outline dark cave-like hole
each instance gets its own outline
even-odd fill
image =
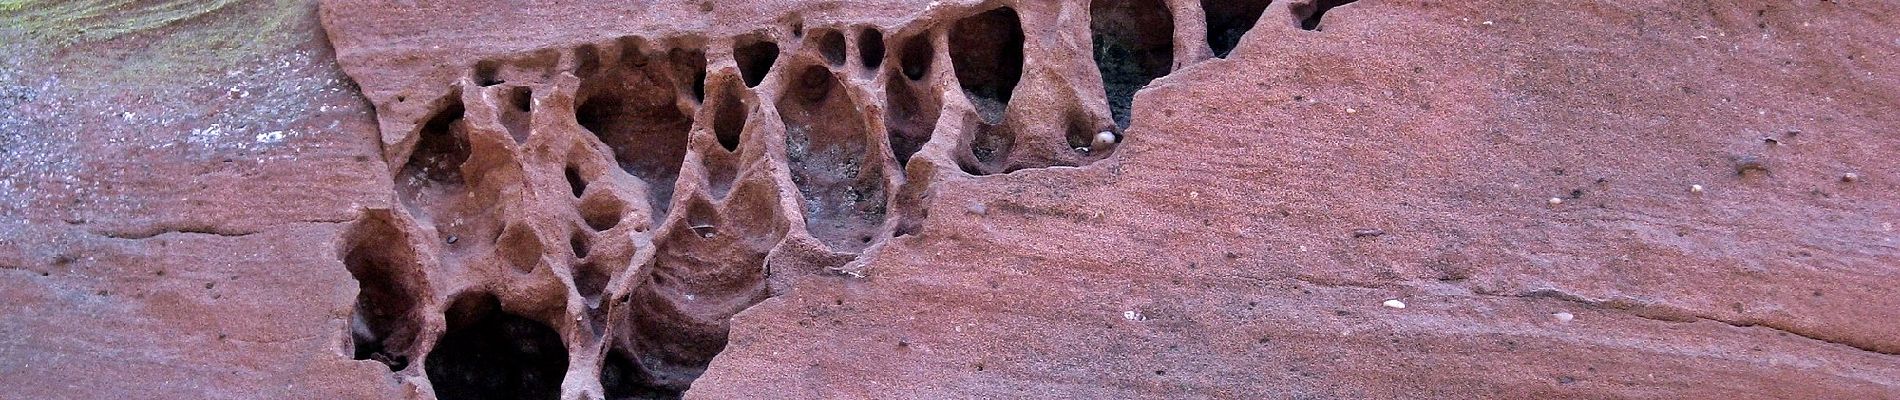
[[[578,199],[584,194],[587,188],[587,184],[576,167],[570,165],[564,169],[565,178],[569,185],[573,196]]]
[[[524,143],[528,140],[530,133],[530,126],[532,122],[532,89],[524,86],[516,86],[507,89],[506,94],[508,107],[501,110],[499,117],[505,128],[516,143]]]
[[[626,351],[617,348],[609,352],[602,366],[600,380],[607,400],[649,400],[682,398],[684,391],[652,384],[656,380],[643,370]]]
[[[391,225],[386,216],[372,214],[361,220],[348,235],[349,248],[343,257],[344,264],[360,287],[351,322],[351,331],[354,359],[379,361],[393,371],[402,371],[408,366],[412,355],[411,348],[416,341],[418,316],[416,296],[421,283],[415,282],[418,272],[414,252],[408,248],[402,234]]]
[[[1107,101],[1117,125],[1126,129],[1130,122],[1132,103],[1135,93],[1154,79],[1167,75],[1172,68],[1173,26],[1172,17],[1166,5],[1158,0],[1098,0],[1091,3],[1090,10],[1094,60],[1102,76]]]
[[[875,230],[883,220],[885,206],[880,165],[870,161],[870,134],[858,107],[852,102],[845,88],[828,68],[815,65],[802,69],[795,88],[777,103],[786,129],[786,154],[793,181],[805,199],[807,228],[813,236],[836,251],[857,251],[865,246],[850,239],[865,230]]]
[[[910,80],[921,80],[929,70],[934,58],[934,50],[927,33],[919,33],[918,35],[907,40],[899,50],[899,64],[902,74]]]
[[[738,87],[731,80],[726,80],[717,93],[718,97],[712,100],[714,109],[713,129],[716,139],[726,151],[736,151],[739,147],[745,125],[749,117],[749,113],[745,104],[742,89]]]
[[[670,58],[649,58],[629,49],[618,67],[604,70],[594,78],[583,80],[577,96],[580,100],[575,119],[610,148],[618,167],[645,182],[655,221],[664,219],[685,155],[692,118],[677,101],[695,70],[695,58],[675,50]]]
[[[859,33],[858,41],[860,61],[863,66],[868,69],[874,69],[880,65],[886,51],[882,32],[874,28],[865,28]]]
[[[483,61],[476,63],[473,69],[473,79],[477,85],[484,87],[497,85],[506,82],[498,78],[499,66],[493,61]]]
[[[836,66],[841,66],[845,63],[847,54],[847,45],[845,36],[841,32],[834,30],[826,29],[823,33],[818,36],[818,40],[819,52],[829,65]]]
[[[587,257],[589,250],[588,236],[582,232],[574,232],[570,237],[570,246],[573,254],[576,259],[583,259]]]
[[[451,94],[450,105],[425,122],[420,132],[416,147],[403,169],[405,176],[416,178],[414,182],[402,183],[433,183],[457,185],[463,184],[462,165],[469,157],[470,148],[462,130],[457,123],[463,121],[464,109],[457,94]]]
[[[909,159],[925,145],[933,135],[936,123],[940,115],[941,107],[936,98],[916,87],[917,83],[899,79],[888,79],[886,83],[887,105],[886,110],[886,122],[889,140],[893,155],[901,165],[908,165]]]
[[[950,56],[954,71],[961,86],[979,115],[989,124],[1000,123],[1012,93],[1021,77],[1024,59],[1023,48],[1024,38],[1019,17],[1012,8],[1002,7],[957,21],[950,31],[949,42]]]
[[[1355,2],[1357,0],[1316,0],[1310,3],[1300,3],[1293,6],[1291,11],[1300,18],[1302,29],[1313,31],[1323,30],[1322,19],[1325,13],[1334,8]]]
[[[1202,0],[1201,5],[1207,20],[1207,42],[1217,57],[1225,58],[1236,48],[1244,35],[1253,28],[1271,2],[1271,0]]]
[[[543,323],[509,313],[501,309],[499,301],[490,293],[458,295],[446,312],[447,330],[431,351],[425,366],[426,374],[438,397],[442,399],[557,399],[568,362],[567,351],[558,333]]]
[[[777,44],[769,40],[754,37],[741,40],[739,44],[734,48],[734,56],[747,87],[755,87],[762,82],[778,58],[780,50]]]

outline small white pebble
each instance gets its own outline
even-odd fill
[[[1494,23],[1493,21],[1487,20],[1482,22],[1483,25],[1493,25]]]
[[[1400,300],[1396,299],[1391,299],[1383,302],[1382,304],[1386,307],[1397,309],[1402,309],[1406,307],[1406,304]]]
[[[1114,145],[1117,139],[1117,135],[1111,131],[1103,131],[1096,134],[1093,138],[1092,147],[1096,149],[1105,148]]]
[[[1859,180],[1859,175],[1856,173],[1847,173],[1841,176],[1841,180],[1844,182],[1853,182]]]
[[[1690,185],[1690,192],[1698,194],[1702,193],[1706,190],[1702,185],[1696,184]]]
[[[1141,315],[1136,311],[1131,310],[1123,312],[1123,317],[1127,320],[1133,321],[1141,319]]]
[[[1553,197],[1548,200],[1549,205],[1553,206],[1557,206],[1562,205],[1563,201],[1561,198]]]
[[[1350,108],[1350,107],[1345,110],[1349,114],[1356,114],[1357,112],[1358,111],[1354,108]]]
[[[1570,313],[1566,312],[1558,312],[1551,314],[1553,318],[1560,322],[1569,322],[1574,319],[1574,315]]]

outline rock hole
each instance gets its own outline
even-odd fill
[[[982,176],[1001,172],[1005,172],[1003,165],[1014,144],[1015,134],[1007,125],[999,125],[977,124],[976,128],[970,143],[970,157],[959,164],[963,171],[974,176]]]
[[[531,273],[539,263],[546,250],[540,238],[530,226],[523,224],[510,224],[497,240],[496,251],[500,259],[504,260],[518,273]]]
[[[614,348],[607,356],[601,369],[600,381],[605,392],[605,398],[611,400],[642,399],[681,399],[684,391],[654,385],[655,378],[639,367],[625,350]]]
[[[532,101],[532,89],[524,86],[516,86],[507,89],[505,96],[508,106],[499,113],[499,118],[504,126],[516,143],[525,143],[530,135],[530,128],[532,121],[531,105]]]
[[[731,316],[770,296],[765,285],[765,256],[783,236],[783,228],[774,224],[775,187],[768,182],[755,182],[738,188],[723,211],[702,200],[685,204],[683,223],[674,225],[654,239],[654,259],[644,278],[631,294],[631,302],[616,314],[628,318],[616,334],[616,347],[627,350],[628,365],[616,368],[616,376],[603,379],[623,388],[645,388],[674,393],[686,391],[716,355],[725,349]],[[695,226],[717,226],[717,235],[703,235]]]
[[[847,45],[845,36],[839,31],[827,29],[818,36],[819,52],[829,65],[836,66],[840,66],[844,65],[846,58]]]
[[[595,231],[604,231],[614,228],[621,220],[625,210],[621,202],[603,192],[596,196],[583,198],[579,210],[586,224]]]
[[[1322,17],[1328,11],[1334,8],[1355,2],[1357,0],[1315,0],[1311,2],[1296,3],[1292,5],[1292,12],[1300,18],[1302,29],[1310,31],[1322,31]]]
[[[574,75],[583,79],[591,78],[601,70],[601,53],[597,46],[591,44],[587,44],[579,47],[575,50]],[[630,43],[635,40],[631,38],[623,38],[622,43]]]
[[[854,252],[866,246],[854,239],[877,230],[885,214],[882,164],[867,159],[869,140],[863,119],[844,88],[828,68],[813,65],[801,71],[796,86],[777,103],[786,127],[787,156],[793,179],[804,199],[807,228],[812,235],[836,251]]]
[[[466,138],[467,124],[463,122],[464,110],[457,94],[451,93],[449,105],[424,123],[419,133],[419,139],[409,159],[405,164],[397,185],[405,201],[420,201],[423,193],[438,194],[430,197],[453,197],[439,195],[460,190],[464,183],[462,165],[469,159],[470,147]]]
[[[779,55],[779,48],[776,43],[756,36],[752,36],[741,40],[734,48],[734,56],[747,87],[755,87],[762,82],[772,67]]]
[[[574,280],[576,291],[586,302],[591,307],[598,307],[600,298],[611,278],[611,272],[600,263],[591,261],[577,264],[574,269]]]
[[[374,213],[362,219],[347,236],[348,249],[341,260],[360,287],[351,320],[353,359],[378,361],[389,367],[392,372],[405,370],[414,355],[411,348],[416,342],[420,317],[416,294],[423,293],[414,251],[406,246],[406,236],[392,225],[386,212]]]
[[[706,72],[707,62],[704,51],[680,49],[676,48],[669,51],[668,56],[671,62],[672,73],[677,84],[683,85],[694,103],[704,103],[706,92],[705,88],[707,76]]]
[[[934,58],[935,52],[927,33],[921,33],[906,41],[900,49],[900,69],[904,76],[913,81],[922,79],[928,72]]]
[[[1217,58],[1225,58],[1235,49],[1246,33],[1253,28],[1271,2],[1271,0],[1202,0],[1201,5],[1207,20],[1207,42]]]
[[[955,74],[963,90],[980,116],[989,124],[1000,123],[1012,93],[1021,77],[1024,59],[1023,48],[1024,38],[1019,17],[1012,8],[1002,7],[957,21],[950,32],[949,41],[950,56]]]
[[[574,165],[569,165],[564,170],[565,179],[570,186],[572,195],[576,198],[582,197],[587,188],[587,184],[580,174],[579,170]]]
[[[869,69],[875,69],[880,65],[886,51],[882,32],[874,28],[865,28],[859,32],[858,41],[860,61],[864,68]]]
[[[712,100],[714,109],[713,129],[715,136],[721,147],[730,152],[737,151],[741,141],[742,133],[749,116],[742,92],[732,81],[727,80],[725,84],[721,84],[717,96]]]
[[[492,61],[482,61],[477,63],[473,69],[473,79],[475,83],[482,87],[486,87],[498,85],[506,82],[498,78],[498,66],[496,62]]]
[[[558,333],[545,324],[503,311],[496,297],[486,293],[458,295],[445,313],[447,330],[430,353],[425,367],[427,376],[438,397],[444,399],[557,399],[568,362],[567,351]]]
[[[1172,17],[1167,7],[1160,0],[1096,0],[1090,5],[1093,56],[1102,77],[1107,101],[1116,124],[1125,129],[1130,123],[1132,103],[1135,93],[1155,79],[1166,75],[1172,67],[1173,25]]]
[[[908,160],[926,144],[932,136],[942,108],[937,100],[927,88],[919,88],[917,83],[899,79],[887,79],[886,85],[887,106],[885,110],[888,135],[893,155],[901,165],[908,165]]]
[[[692,117],[677,102],[688,73],[693,70],[691,57],[680,57],[676,51],[671,59],[650,59],[629,48],[617,67],[603,70],[596,78],[584,80],[578,93],[577,121],[613,150],[615,160],[622,169],[646,183],[648,198],[656,221],[664,219],[686,151]]]
[[[576,232],[570,235],[570,246],[573,254],[576,259],[583,259],[587,257],[589,250],[588,238],[583,232]]]
[[[1065,135],[1068,146],[1072,149],[1091,154],[1099,150],[1096,141],[1096,136],[1103,131],[1113,131],[1112,127],[1096,127],[1086,115],[1079,110],[1072,110],[1067,114]]]

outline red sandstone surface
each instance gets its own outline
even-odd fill
[[[0,398],[1302,398],[1900,398],[1900,114],[1900,3],[1853,1],[1479,1],[1379,0],[655,1],[633,2],[280,0],[0,2],[0,7]]]

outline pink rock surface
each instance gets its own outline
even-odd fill
[[[1097,0],[568,3],[323,1],[319,4],[238,2],[147,32],[67,46],[13,44],[0,87],[0,387],[21,398],[1794,398],[1900,398],[1900,190],[1900,113],[1900,6],[1875,2],[1546,2]],[[289,20],[234,60],[207,56],[151,68],[177,41],[270,18]],[[30,8],[0,35],[35,37]]]

